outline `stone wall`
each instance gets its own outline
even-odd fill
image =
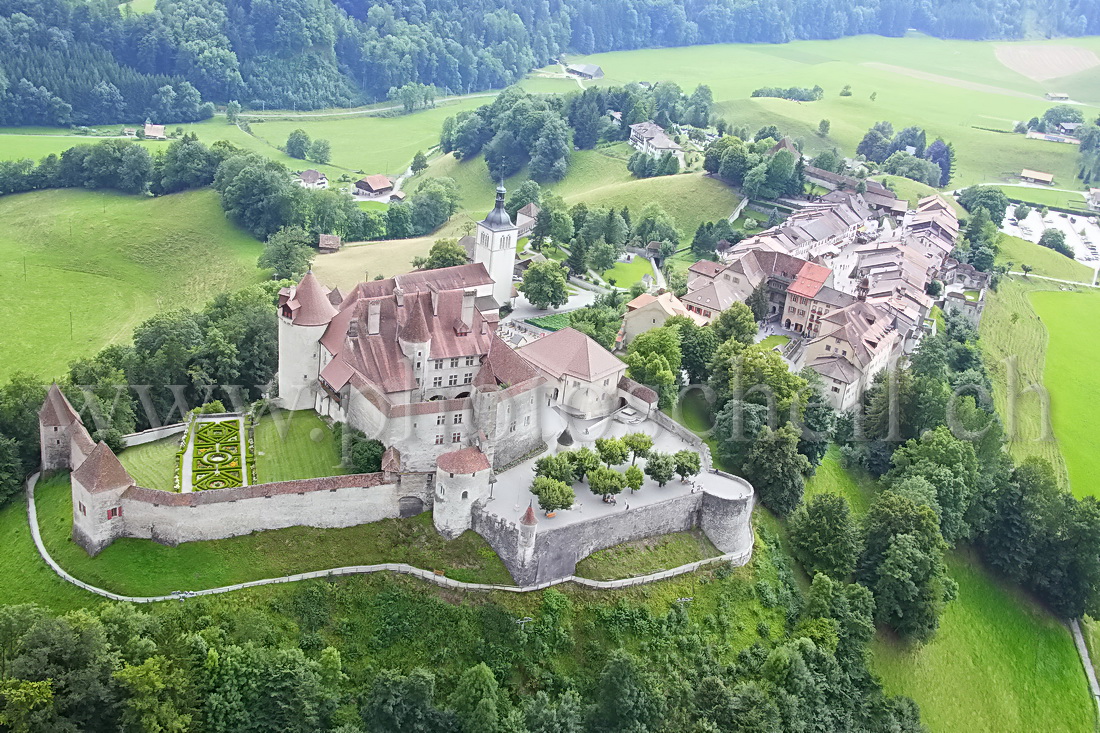
[[[660,410],[653,410],[649,416],[657,425],[672,433],[689,445],[701,455],[701,469],[704,473],[712,467],[712,459],[709,447],[699,436]]]
[[[168,437],[181,434],[187,430],[187,423],[175,423],[124,436],[123,439],[125,447],[132,447],[149,443]]]

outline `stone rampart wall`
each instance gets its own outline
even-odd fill
[[[159,427],[136,433],[123,436],[123,440],[126,447],[131,447],[150,443],[164,438],[181,434],[187,430],[187,423],[177,423]]]

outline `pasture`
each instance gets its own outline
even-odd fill
[[[156,313],[179,307],[201,308],[210,296],[264,280],[264,273],[255,267],[261,244],[226,220],[213,190],[192,191],[158,198],[131,197],[113,193],[65,189],[0,197],[0,276],[7,284],[0,301],[9,323],[0,336],[0,380],[21,369],[48,380],[62,374],[71,360],[93,354],[107,344],[128,341],[135,326]]]
[[[280,411],[263,416],[255,428],[256,462],[256,478],[258,483],[314,478],[346,474],[346,470],[341,464],[340,446],[337,442],[331,429],[316,413],[311,410],[291,412]]]
[[[1090,216],[1096,214],[1088,209],[1083,193],[1030,186],[1007,186],[998,186],[1011,201],[1026,203],[1034,207],[1040,207],[1044,206],[1077,211]],[[1067,186],[1076,185],[1076,181],[1063,181],[1055,182],[1060,186]]]
[[[1029,299],[1048,336],[1043,367],[1043,383],[1050,396],[1050,419],[1055,439],[1065,461],[1069,479],[1069,486],[1076,497],[1100,496],[1100,458],[1095,449],[1095,425],[1096,407],[1100,402],[1100,381],[1096,368],[1097,348],[1081,325],[1100,323],[1100,296],[1093,292],[1083,293],[1057,291],[1031,292]]]
[[[1091,282],[1093,275],[1092,269],[1077,261],[1048,248],[1041,246],[1018,237],[1003,235],[998,244],[997,264],[1011,264],[1011,270],[1019,272],[1022,265],[1026,264],[1033,268],[1032,274],[1081,282]]]

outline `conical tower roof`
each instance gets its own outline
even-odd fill
[[[537,519],[532,506],[530,503],[520,522],[522,525],[531,526],[537,524]]]
[[[49,389],[45,400],[39,411],[40,420],[43,425],[51,427],[66,427],[80,420],[78,414],[61,391],[56,381]]]
[[[399,339],[408,343],[425,343],[430,341],[430,334],[423,308],[421,294],[414,294],[411,299],[412,301],[408,315],[405,322],[401,327],[398,334]]]
[[[295,325],[306,326],[314,326],[327,325],[337,313],[337,309],[330,301],[326,292],[310,270],[302,279],[296,288],[293,297],[287,304],[292,310],[292,321]]]

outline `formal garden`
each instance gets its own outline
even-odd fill
[[[194,427],[191,442],[191,489],[197,491],[214,489],[237,488],[248,485],[247,468],[252,465],[246,445],[246,441],[242,440],[241,419],[234,417],[230,419],[198,422]]]

